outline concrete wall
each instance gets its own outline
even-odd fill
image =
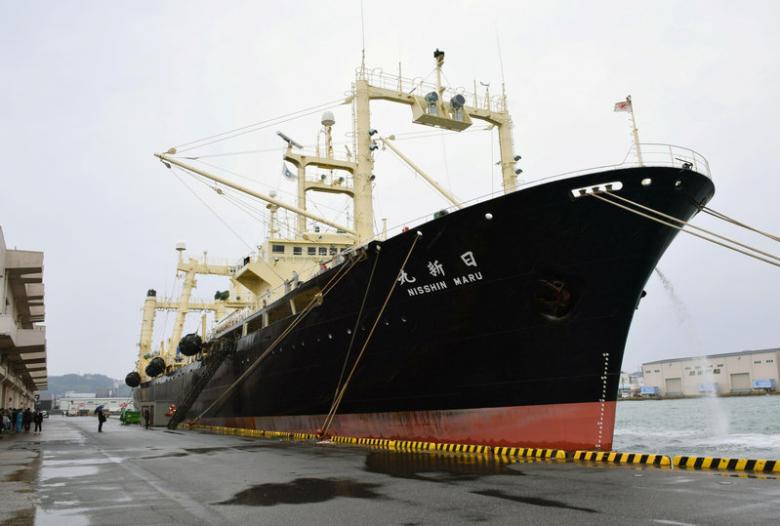
[[[39,252],[12,250],[7,248],[1,227],[0,230],[0,408],[34,408],[34,392],[39,389],[45,389],[47,384],[46,365],[46,354],[45,327],[39,324],[44,321],[43,253]]]
[[[752,387],[753,380],[763,380],[774,379],[776,385],[780,388],[780,348],[764,351],[747,351],[743,353],[733,353],[646,363],[642,367],[645,385],[657,387],[661,396],[700,396],[706,393],[701,390],[702,383],[715,387],[717,394],[726,394],[752,392],[750,388],[744,390],[735,385],[733,375],[747,374],[747,380]],[[679,380],[679,389],[675,389]]]

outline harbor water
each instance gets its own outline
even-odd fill
[[[731,457],[780,459],[780,396],[712,397],[666,400],[619,401],[617,405],[617,415],[613,448],[619,451],[690,455],[706,455],[720,457]]]

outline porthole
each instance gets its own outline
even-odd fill
[[[652,179],[650,178],[645,178],[641,180],[642,187],[643,186],[650,186],[652,182]]]

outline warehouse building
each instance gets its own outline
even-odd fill
[[[642,365],[645,386],[641,392],[645,395],[655,395],[661,397],[685,397],[709,395],[754,394],[776,392],[780,383],[780,348],[753,350],[696,357],[670,359],[651,362]]]
[[[0,393],[1,399],[0,408],[32,408],[35,403],[35,392],[47,388],[46,330],[43,325],[44,319],[43,253],[38,251],[12,250],[7,248],[0,227]]]

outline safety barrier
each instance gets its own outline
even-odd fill
[[[367,438],[341,436],[333,436],[330,440],[337,444],[355,445],[404,452],[434,452],[457,453],[486,456],[553,461],[598,462],[627,465],[645,465],[668,468],[729,471],[780,474],[780,460],[723,458],[698,456],[671,456],[657,454],[629,453],[579,450],[568,454],[563,450],[554,449],[507,447],[495,447],[483,445],[443,443]],[[256,438],[280,438],[294,440],[320,440],[319,436],[312,433],[300,433],[197,424],[189,424],[190,429],[220,434]]]
[[[776,473],[780,474],[780,461],[775,460],[757,459],[731,458],[724,458],[697,456],[678,456],[674,456],[673,463],[674,467],[684,469],[731,471],[743,471],[763,473]]]
[[[604,462],[618,464],[636,464],[651,465],[663,467],[667,467],[671,465],[671,461],[670,456],[654,454],[632,453],[607,452],[587,451],[579,450],[574,453],[573,461],[598,462]]]
[[[335,443],[349,444],[405,451],[433,451],[459,453],[488,454],[516,458],[532,458],[543,459],[566,460],[566,454],[563,450],[551,449],[527,448],[494,447],[482,445],[424,442],[350,437],[334,436],[331,440]]]

